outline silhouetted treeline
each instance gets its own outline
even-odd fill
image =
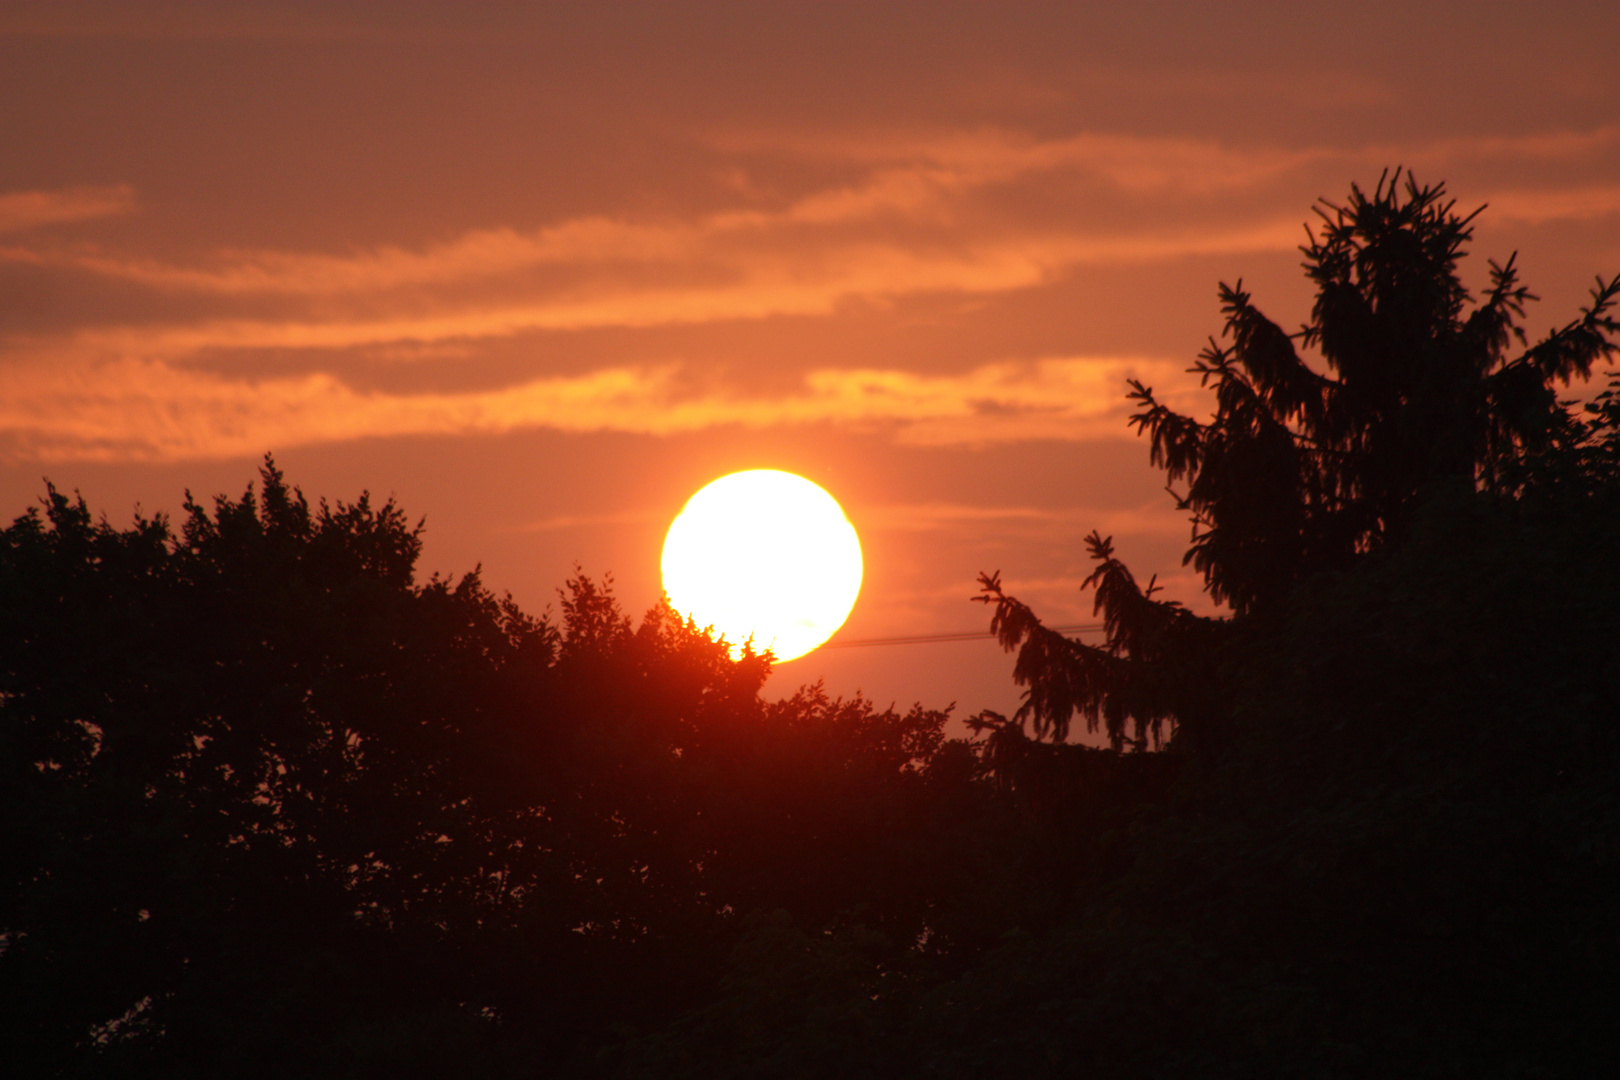
[[[1239,286],[1224,290],[1230,344],[1213,343],[1199,364],[1216,404],[1210,422],[1177,416],[1138,386],[1139,423],[1197,525],[1190,559],[1234,614],[1202,619],[1139,585],[1103,536],[1091,538],[1105,647],[1063,640],[989,576],[986,595],[1030,697],[1015,717],[976,716],[974,740],[946,740],[943,711],[892,712],[808,690],[777,704],[759,699],[769,658],[730,654],[661,607],[633,626],[602,582],[570,580],[555,620],[527,615],[477,579],[415,581],[418,532],[393,504],[312,505],[267,461],[256,490],[120,530],[56,491],[0,535],[0,1051],[15,1075],[78,1077],[851,1077],[1570,1076],[1606,1074],[1620,1045],[1620,941],[1612,920],[1620,866],[1620,397],[1581,409],[1559,403],[1555,384],[1614,354],[1616,279],[1576,321],[1531,345],[1515,329],[1527,296],[1507,262],[1475,305],[1456,275],[1470,229],[1438,189],[1387,182],[1327,214],[1306,263],[1320,296],[1310,326],[1290,336],[1265,318]],[[1073,718],[1109,732],[1114,750],[1067,745]]]
[[[160,519],[117,530],[58,492],[4,533],[1,563],[4,730],[0,1004],[7,1056],[38,1076],[83,1070],[179,1075],[350,1075],[423,1062],[454,1075],[491,1045],[519,1062],[564,1061],[616,1025],[657,1023],[712,993],[747,912],[789,909],[819,927],[858,909],[863,923],[907,945],[922,933],[927,906],[969,874],[949,858],[953,836],[990,827],[971,800],[972,752],[941,749],[942,713],[882,711],[808,690],[777,705],[759,700],[765,660],[730,661],[727,650],[657,609],[634,631],[601,585],[572,580],[555,627],[491,595],[476,578],[412,583],[418,536],[393,505],[310,506],[267,464],[259,492],[189,509],[178,533]]]

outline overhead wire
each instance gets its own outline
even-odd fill
[[[907,645],[993,639],[995,635],[987,631],[983,631],[857,639],[831,640],[818,647],[824,649],[892,645]],[[1103,632],[1104,625],[1099,623],[1048,627],[1048,629],[1061,633]]]

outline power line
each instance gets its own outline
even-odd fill
[[[875,646],[923,644],[992,639],[995,635],[985,631],[859,639],[834,640],[821,645],[822,649]],[[1048,627],[1048,629],[1062,633],[1100,632],[1104,630],[1103,624],[1088,624]]]

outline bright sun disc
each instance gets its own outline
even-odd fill
[[[773,470],[754,470],[730,474],[703,487],[687,503],[668,530],[661,559],[664,588],[675,611],[724,636],[737,656],[742,643],[752,637],[757,652],[769,648],[780,662],[802,656],[826,641],[848,617],[861,586],[863,566],[858,537],[836,501],[819,486],[794,474]]]

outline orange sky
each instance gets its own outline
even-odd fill
[[[1513,251],[1543,302],[1531,311],[1534,332],[1571,317],[1595,274],[1620,271],[1620,5],[1371,3],[1320,15],[1291,4],[476,4],[7,4],[0,15],[0,514],[20,514],[51,478],[122,523],[135,505],[174,512],[184,490],[240,492],[267,449],[311,495],[391,494],[427,521],[425,569],[460,572],[482,562],[487,582],[542,610],[577,561],[591,575],[612,571],[632,612],[655,601],[661,532],[692,490],[724,472],[765,466],[802,472],[840,498],[867,546],[867,583],[844,637],[983,630],[987,612],[966,602],[978,571],[1000,569],[1012,590],[1060,623],[1089,622],[1082,535],[1113,532],[1128,562],[1192,603],[1199,593],[1179,562],[1187,531],[1124,422],[1123,379],[1138,376],[1190,409],[1201,403],[1183,371],[1219,321],[1214,285],[1241,276],[1279,323],[1298,325],[1310,303],[1296,252],[1312,203],[1402,163],[1484,212],[1468,279]],[[773,693],[824,676],[834,693],[1011,709],[1010,660],[987,642],[826,650],[780,668]]]

